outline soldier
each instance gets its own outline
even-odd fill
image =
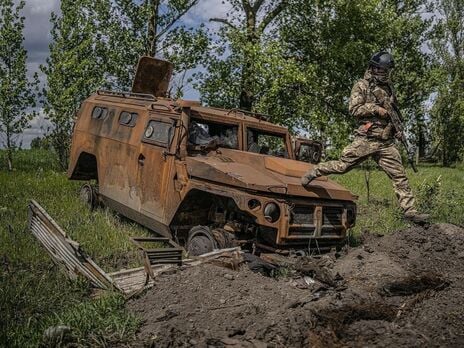
[[[393,182],[394,190],[401,208],[406,219],[419,224],[426,223],[429,218],[428,214],[419,214],[414,206],[414,197],[408,182],[399,151],[395,145],[395,139],[394,128],[391,124],[388,111],[382,107],[386,98],[396,101],[392,84],[390,80],[390,73],[394,66],[394,59],[388,52],[382,51],[374,54],[369,62],[369,67],[363,78],[356,83],[352,90],[349,103],[349,111],[356,119],[359,125],[355,132],[355,140],[343,150],[340,160],[321,163],[308,172],[302,177],[301,182],[304,187],[308,187],[311,181],[320,176],[324,175],[345,173],[371,156]]]

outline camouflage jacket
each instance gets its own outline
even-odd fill
[[[379,138],[389,122],[388,117],[384,118],[381,117],[378,112],[379,108],[387,98],[395,98],[391,84],[382,85],[375,82],[370,73],[366,72],[363,79],[356,82],[352,89],[349,104],[349,111],[357,120],[360,125],[355,132],[358,135]],[[394,135],[390,134],[390,138]]]

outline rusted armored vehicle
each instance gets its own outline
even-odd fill
[[[167,62],[141,59],[133,91],[145,93],[126,93],[99,91],[84,101],[78,113],[73,136],[68,177],[73,180],[93,180],[98,186],[98,191],[92,186],[85,183],[80,195],[91,204],[98,201],[144,226],[185,246],[191,254],[200,254],[214,249],[238,245],[253,247],[262,250],[286,253],[290,250],[324,249],[344,240],[348,229],[355,224],[356,212],[355,197],[346,189],[325,177],[317,178],[306,190],[300,183],[300,176],[310,168],[311,164],[296,160],[290,135],[287,129],[264,120],[261,116],[238,110],[227,110],[201,106],[199,102],[163,98],[170,70]],[[137,81],[146,82],[146,86],[140,86]],[[144,74],[151,83],[143,80]]]

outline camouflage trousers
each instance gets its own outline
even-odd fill
[[[414,203],[414,198],[402,163],[401,156],[393,141],[391,140],[384,141],[361,136],[357,136],[354,141],[343,150],[340,160],[336,161],[330,161],[318,164],[312,172],[317,176],[345,173],[371,156],[392,181],[394,190],[400,206],[404,212],[415,212]]]

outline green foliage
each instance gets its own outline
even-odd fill
[[[441,176],[438,176],[435,180],[429,181],[425,179],[421,184],[418,189],[416,200],[417,200],[417,207],[421,212],[432,213],[435,209],[439,203],[439,199],[441,198]]]
[[[108,57],[111,64],[109,72],[112,78],[112,86],[121,89],[127,89],[132,85],[136,64],[140,56],[146,55],[151,56],[160,56],[174,63],[176,77],[174,94],[181,96],[186,83],[186,72],[196,66],[201,61],[207,53],[207,46],[208,40],[206,32],[202,26],[196,29],[186,28],[180,21],[189,10],[198,3],[198,0],[154,0],[139,2],[135,2],[131,0],[115,0],[112,6],[108,37],[108,43],[111,48],[108,52]]]
[[[357,202],[358,208],[358,216],[356,225],[352,231],[353,235],[358,235],[363,231],[385,234],[398,229],[406,227],[408,223],[404,220],[397,202],[390,179],[381,170],[372,170],[370,176],[370,189],[371,201],[367,202],[367,193],[362,169],[355,169],[345,175],[331,176],[333,180],[337,181],[359,197]],[[437,223],[442,222],[460,225],[464,223],[464,177],[461,169],[419,166],[419,173],[414,173],[408,168],[407,173],[413,192],[416,196],[418,208],[424,209],[431,214],[432,221]]]
[[[430,21],[422,18],[420,12],[426,11],[425,0],[415,0],[406,2],[373,0],[360,2],[349,0],[323,2],[291,1],[284,2],[280,13],[269,27],[263,29],[261,25],[264,20],[250,29],[245,2],[231,1],[234,10],[228,19],[220,21],[226,24],[217,32],[217,37],[211,48],[212,54],[206,64],[208,71],[200,76],[199,88],[203,101],[210,105],[225,107],[237,107],[240,94],[244,89],[244,84],[252,90],[254,110],[271,114],[273,120],[287,126],[295,132],[303,130],[313,138],[322,140],[327,144],[329,157],[335,157],[349,141],[349,137],[354,125],[354,119],[348,112],[346,104],[353,83],[364,75],[371,54],[383,48],[391,49],[397,62],[395,78],[398,87],[400,103],[418,138],[424,138],[422,102],[428,97],[427,57],[421,50]],[[279,6],[280,2],[269,2],[267,10],[256,17],[261,18]]]
[[[136,249],[130,241],[128,236],[147,235],[147,231],[134,223],[125,221],[110,211],[103,209],[90,212],[78,197],[79,183],[68,180],[61,171],[54,152],[42,150],[20,150],[16,157],[17,164],[14,172],[0,172],[0,313],[0,342],[5,342],[14,347],[37,346],[45,329],[50,326],[61,324],[71,325],[79,344],[90,346],[111,342],[126,335],[129,340],[134,331],[136,322],[133,317],[122,311],[121,300],[117,298],[110,298],[99,301],[89,300],[89,286],[83,282],[70,281],[61,269],[54,265],[49,255],[27,229],[27,205],[30,199],[36,199],[69,235],[72,239],[76,240],[98,265],[108,272],[123,268],[136,267],[141,265]],[[7,155],[5,151],[0,151],[0,159]],[[91,317],[96,313],[97,318]]]
[[[464,0],[440,0],[435,3],[437,11],[440,15],[434,28],[430,47],[433,53],[436,98],[431,111],[433,135],[438,154],[444,166],[448,166],[455,162],[464,160],[464,138],[458,135],[464,132],[464,33]]]
[[[0,0],[0,114],[0,136],[4,136],[3,146],[7,149],[7,156],[8,168],[12,171],[13,151],[16,147],[16,136],[24,131],[28,126],[35,113],[29,109],[35,106],[35,97],[33,89],[37,86],[37,76],[33,82],[28,81],[26,63],[27,53],[23,46],[24,37],[23,34],[25,18],[21,14],[22,9],[24,8],[25,2],[21,0],[17,5],[11,0]]]
[[[82,101],[98,88],[104,86],[108,69],[107,46],[105,37],[110,9],[110,0],[89,1],[80,1],[62,0],[61,5],[61,15],[52,13],[51,18],[52,28],[51,32],[52,40],[50,47],[50,55],[47,59],[46,64],[41,66],[41,71],[47,75],[47,85],[44,91],[44,109],[53,126],[51,137],[53,146],[58,154],[59,160],[63,169],[67,167],[73,119]]]
[[[50,137],[44,136],[46,137],[37,137],[33,139],[32,140],[30,145],[31,149],[41,149],[50,150],[52,147],[50,141],[51,141]]]
[[[229,0],[232,10],[228,19],[216,18],[210,19],[222,24],[210,49],[212,53],[206,62],[207,72],[196,76],[200,82],[197,86],[202,94],[202,100],[209,105],[220,107],[239,107],[249,109],[263,94],[267,89],[268,80],[263,76],[264,72],[276,72],[267,70],[275,66],[274,60],[284,61],[278,46],[268,45],[272,43],[271,31],[275,33],[275,29],[271,29],[273,25],[287,4],[287,1],[257,1],[257,2]],[[280,66],[280,71],[285,73],[285,67]]]
[[[108,347],[115,343],[128,342],[133,336],[141,321],[124,310],[124,298],[119,294],[105,294],[104,296],[94,301],[88,300],[78,304],[58,314],[48,322],[50,326],[65,325],[73,328],[72,334],[75,338],[75,342],[79,345],[90,347]]]

